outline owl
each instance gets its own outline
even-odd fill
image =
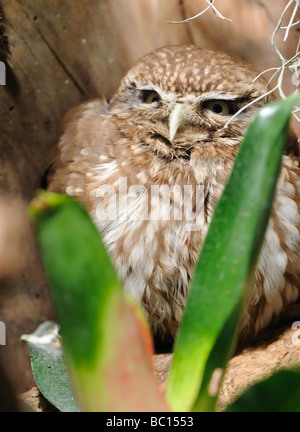
[[[265,102],[264,98],[244,109],[226,125],[231,116],[266,92],[263,78],[253,81],[257,74],[250,66],[236,56],[215,50],[203,49],[192,46],[172,46],[158,49],[143,57],[129,71],[110,100],[100,99],[90,100],[73,109],[65,116],[60,137],[53,151],[48,180],[48,190],[65,193],[79,201],[86,207],[101,236],[126,292],[132,295],[143,307],[154,334],[174,338],[180,324],[191,279],[217,202],[221,195],[232,168],[240,144],[253,115]],[[300,199],[299,169],[292,158],[286,154],[283,159],[275,200],[256,272],[255,279],[240,331],[240,340],[249,340],[262,329],[279,320],[285,313],[289,304],[296,302],[299,297],[300,269]]]

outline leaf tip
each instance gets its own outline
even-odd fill
[[[71,201],[70,198],[63,194],[51,192],[41,189],[37,191],[35,198],[33,198],[28,207],[28,214],[30,218],[33,222],[37,222],[40,217],[48,213],[58,207]]]

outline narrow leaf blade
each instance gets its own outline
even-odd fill
[[[215,211],[191,285],[183,320],[175,345],[174,359],[170,371],[167,390],[167,400],[174,411],[201,410],[214,410],[218,392],[210,392],[214,371],[223,370],[232,351],[237,327],[252,285],[257,257],[262,243],[270,212],[281,161],[281,157],[288,129],[290,114],[298,99],[296,94],[286,100],[273,102],[259,111],[251,125],[240,148],[232,173]],[[222,341],[223,349],[215,348],[219,357],[209,357],[221,331],[225,327]]]
[[[64,350],[71,377],[75,395],[82,410],[87,411],[164,411],[168,409],[153,374],[151,355],[153,351],[152,341],[149,330],[141,312],[136,314],[137,306],[133,307],[132,302],[125,297],[123,290],[97,231],[85,210],[76,202],[64,196],[40,191],[38,198],[31,204],[31,214],[36,223],[42,253],[53,292],[57,312],[61,329]]]

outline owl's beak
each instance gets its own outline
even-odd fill
[[[184,109],[183,104],[179,103],[177,103],[171,112],[169,116],[169,138],[171,142],[174,138],[179,127],[185,122],[186,118],[186,117]]]

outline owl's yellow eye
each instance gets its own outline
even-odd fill
[[[210,100],[205,103],[204,107],[209,110],[216,114],[226,116],[230,114],[231,113],[231,109],[230,105],[226,101],[216,100]]]
[[[158,93],[154,91],[150,90],[146,90],[144,91],[143,92],[143,102],[147,104],[151,104],[155,102],[159,102],[161,99]]]

